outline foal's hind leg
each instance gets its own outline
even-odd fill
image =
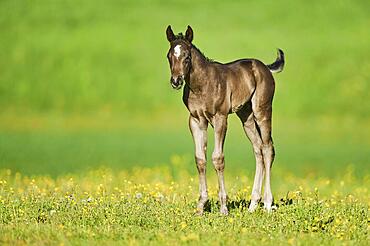
[[[190,115],[189,122],[189,127],[191,131],[193,137],[195,148],[195,159],[198,171],[199,177],[199,190],[200,194],[198,203],[197,208],[197,214],[203,214],[204,206],[208,199],[207,185],[206,178],[206,158],[207,136],[207,128],[208,124],[206,119],[197,119],[191,116]]]
[[[256,124],[254,120],[254,116],[252,110],[251,103],[247,103],[241,110],[237,112],[237,114],[241,121],[243,125],[244,130],[247,136],[251,142],[253,146],[254,153],[256,162],[256,169],[254,181],[251,198],[251,202],[249,206],[249,211],[252,212],[256,209],[261,198],[262,185],[264,174],[264,164],[262,152],[262,141],[260,136],[257,130]]]
[[[272,209],[273,196],[272,196],[270,180],[271,178],[271,170],[272,164],[274,160],[275,154],[273,143],[271,135],[271,122],[272,110],[271,105],[263,107],[253,106],[253,110],[256,121],[258,128],[262,141],[262,152],[265,170],[265,179],[264,194],[263,201],[265,209],[270,212]]]

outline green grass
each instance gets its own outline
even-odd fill
[[[187,116],[184,109],[177,119],[168,119],[164,117],[152,116],[153,122],[150,126],[140,118],[128,122],[126,118],[98,117],[43,117],[31,118],[27,116],[17,118],[3,117],[0,132],[0,168],[7,168],[27,174],[48,174],[55,175],[70,172],[81,171],[102,166],[108,166],[117,170],[138,166],[144,167],[159,166],[165,166],[175,154],[182,157],[187,161],[183,169],[195,174],[196,170],[193,155],[193,143],[187,124]],[[339,123],[328,119],[287,121],[278,118],[274,121],[273,132],[274,142],[276,149],[276,159],[274,163],[274,170],[288,170],[298,176],[313,173],[332,177],[340,173],[348,166],[353,166],[356,175],[363,176],[368,174],[365,170],[369,169],[370,132],[368,122],[357,122],[361,132],[354,132],[350,121]],[[235,116],[231,116],[225,146],[226,171],[231,173],[242,172],[252,172],[256,168],[251,145],[245,135],[239,122]],[[209,160],[213,149],[213,129],[209,127],[209,145],[208,152]],[[209,168],[213,169],[210,161]],[[336,123],[336,127],[331,126]]]
[[[252,178],[244,175],[226,175],[229,194],[229,216],[221,216],[218,211],[216,178],[214,174],[209,182],[210,203],[204,216],[200,217],[194,215],[196,203],[197,184],[196,177],[181,169],[175,170],[182,175],[178,178],[173,176],[168,168],[135,169],[131,171],[114,172],[106,169],[95,170],[78,175],[59,176],[54,179],[47,176],[36,176],[30,177],[4,170],[0,175],[0,243],[5,244],[60,245],[100,244],[171,245],[175,244],[194,245],[275,245],[279,244],[308,245],[328,244],[365,245],[369,243],[368,230],[369,176],[365,179],[356,179],[348,169],[339,179],[317,178],[299,178],[287,172],[281,173],[278,186],[274,190],[276,204],[279,208],[270,214],[266,213],[262,208],[251,214],[247,211]],[[178,158],[177,164],[186,165]]]

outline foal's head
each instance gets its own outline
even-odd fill
[[[185,36],[181,33],[177,35],[174,34],[170,26],[168,26],[166,31],[167,39],[170,44],[170,48],[168,52],[167,56],[170,66],[171,72],[171,76],[170,81],[173,88],[177,90],[181,88],[185,80],[188,76],[190,72],[191,66],[191,49],[192,45],[191,43],[193,39],[193,30],[189,25],[186,31]]]

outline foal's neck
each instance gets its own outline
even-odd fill
[[[208,82],[208,76],[207,76],[209,65],[210,67],[210,61],[193,45],[192,49],[191,50],[191,55],[192,67],[191,69],[189,78],[187,82],[189,87],[191,91],[196,92],[202,92],[203,90],[206,86]]]

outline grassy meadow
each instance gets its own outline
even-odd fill
[[[220,245],[271,244],[311,245],[326,244],[369,245],[370,132],[370,31],[370,4],[366,1],[209,1],[170,1],[156,0],[118,1],[74,0],[46,1],[0,0],[0,244],[71,245],[100,244],[216,244]],[[258,58],[266,63],[275,61],[277,46],[286,53],[286,65],[283,72],[275,75],[276,87],[273,108],[273,135],[276,152],[272,180],[272,188],[278,210],[269,215],[261,209],[252,215],[246,211],[254,175],[254,159],[251,146],[235,116],[231,116],[225,146],[226,170],[226,185],[229,192],[230,216],[218,216],[217,183],[212,164],[208,163],[210,198],[208,212],[202,217],[193,216],[197,195],[197,175],[193,155],[193,145],[187,122],[187,112],[181,101],[182,93],[171,89],[169,82],[170,73],[166,56],[168,45],[164,31],[169,23],[175,32],[184,32],[189,23],[194,31],[194,43],[209,57],[221,62],[247,57]],[[213,134],[210,127],[208,155],[212,152]]]
[[[247,211],[252,179],[251,174],[227,175],[229,196],[229,216],[222,216],[218,213],[216,177],[211,178],[209,193],[210,197],[206,212],[203,216],[194,216],[198,189],[197,178],[185,171],[176,169],[176,165],[185,165],[181,157],[174,157],[171,163],[165,168],[135,168],[129,171],[114,172],[108,169],[100,169],[81,174],[74,174],[60,176],[56,179],[45,176],[30,178],[19,173],[13,174],[9,171],[5,171],[0,174],[0,240],[2,244],[71,245],[109,245],[113,244],[134,245],[258,245],[264,244],[299,245],[337,244],[368,245],[368,215],[369,197],[368,189],[369,179],[357,179],[348,169],[345,176],[334,178],[300,178],[288,172],[275,174],[281,178],[276,182],[275,191],[277,211],[268,214],[261,208],[252,214]],[[175,177],[171,169],[177,170]]]

